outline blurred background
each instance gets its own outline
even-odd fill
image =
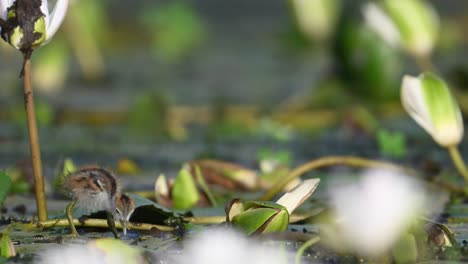
[[[424,161],[449,162],[449,158],[403,111],[399,98],[400,83],[403,74],[417,75],[421,72],[414,60],[401,51],[386,44],[364,22],[360,7],[367,1],[329,0],[323,6],[310,8],[295,6],[296,2],[283,0],[239,0],[235,1],[195,0],[145,1],[76,0],[72,2],[65,23],[53,41],[33,54],[33,79],[45,175],[50,178],[56,165],[65,158],[71,158],[78,164],[95,163],[114,168],[125,175],[128,162],[150,173],[178,169],[183,162],[202,157],[223,159],[254,167],[263,156],[275,155],[295,164],[324,155],[353,155],[394,160],[404,163],[420,163]],[[0,48],[0,168],[19,166],[29,168],[29,149],[20,76],[21,54],[1,41]],[[433,56],[433,62],[446,79],[457,89],[457,96],[466,117],[468,108],[468,68],[467,51],[468,1],[429,1],[441,18],[441,30]],[[461,151],[466,154],[468,149],[461,144]]]

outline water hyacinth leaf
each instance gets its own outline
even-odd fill
[[[402,83],[401,98],[404,108],[413,119],[430,134],[437,143],[442,146],[447,147],[458,145],[462,139],[463,135],[463,122],[460,110],[458,104],[444,81],[432,73],[424,73],[417,77],[405,76]]]
[[[276,203],[285,207],[289,214],[291,214],[298,207],[307,199],[311,196],[317,187],[321,179],[310,179],[306,180],[294,189],[292,191],[288,192],[278,199]]]
[[[188,209],[194,206],[200,199],[200,195],[198,190],[194,179],[188,168],[181,169],[174,182],[172,193],[172,197],[174,208],[183,210]]]
[[[5,173],[5,172],[0,170],[0,207],[2,207],[5,199],[10,189],[12,182],[10,176]]]
[[[12,257],[16,255],[16,252],[11,240],[10,239],[8,235],[9,234],[1,234],[0,245],[0,256],[3,257],[8,258]]]

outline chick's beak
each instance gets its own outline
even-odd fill
[[[127,231],[127,223],[129,223],[125,220],[122,220],[121,223],[124,236],[126,235]]]

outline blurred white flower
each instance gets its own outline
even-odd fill
[[[331,202],[336,214],[338,227],[335,231],[339,239],[335,240],[343,242],[347,248],[353,249],[361,254],[373,256],[378,255],[389,249],[392,245],[426,207],[426,191],[422,188],[422,184],[403,175],[392,172],[375,170],[367,172],[357,183],[336,185],[330,190]]]
[[[111,238],[105,238],[101,239],[93,240],[84,245],[77,245],[79,244],[54,247],[39,254],[39,257],[35,263],[44,264],[60,264],[64,263],[71,264],[138,264],[147,263],[141,249],[136,247],[130,246],[119,240]]]
[[[364,5],[362,11],[367,24],[388,43],[391,45],[400,45],[411,54],[415,56],[421,57],[430,55],[437,41],[439,26],[439,18],[430,4],[422,0],[383,0],[380,5],[371,2]]]
[[[431,135],[438,144],[444,147],[448,147],[458,145],[462,139],[464,130],[461,112],[457,103],[444,81],[433,74],[425,73],[417,77],[407,75],[403,77],[401,89],[401,97],[402,103],[405,109],[412,118]]]
[[[18,5],[18,0],[0,0],[0,18],[2,22],[0,29],[2,38],[17,49],[31,49],[48,43],[55,34],[64,20],[67,11],[69,0],[58,0],[53,10],[49,14],[48,4],[48,0],[41,0],[40,10],[30,9],[23,8],[28,3],[22,3],[22,6]],[[29,22],[24,22],[24,18],[16,14],[17,12],[21,12],[23,16],[29,16],[29,18],[33,20],[33,29],[30,28]]]
[[[284,248],[263,245],[257,241],[248,238],[241,234],[228,229],[210,229],[199,234],[185,244],[184,251],[176,263],[181,264],[240,264],[282,264],[291,263],[294,255],[286,253]]]

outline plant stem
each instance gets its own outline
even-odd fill
[[[436,73],[438,72],[431,60],[430,56],[416,56],[414,57],[417,64],[421,71],[435,72]]]
[[[195,165],[195,177],[198,183],[203,191],[207,197],[212,207],[217,207],[218,205],[218,204],[213,194],[206,183],[202,174],[199,166],[197,165]]]
[[[295,264],[300,264],[301,262],[301,258],[305,250],[314,244],[320,241],[320,237],[318,236],[316,236],[309,240],[304,243],[301,246],[296,253],[295,260]]]
[[[218,216],[204,216],[188,217],[184,217],[183,220],[193,224],[207,225],[208,224],[220,224],[226,221],[226,217],[225,215],[222,215]],[[297,214],[295,213],[290,215],[289,222],[290,223],[296,223],[304,220],[314,216],[322,212],[322,211],[321,207],[317,209],[313,209],[306,213],[301,214]]]
[[[462,158],[459,151],[457,146],[451,146],[447,148],[448,150],[452,160],[458,172],[461,174],[465,181],[465,187],[468,187],[468,170],[465,163]]]
[[[29,136],[30,150],[33,169],[36,200],[39,221],[44,221],[48,219],[47,213],[47,209],[42,170],[42,166],[38,133],[37,128],[34,100],[31,82],[31,65],[30,58],[25,55],[24,62],[24,74],[23,78],[24,86],[24,99],[27,116],[27,120]]]
[[[345,165],[353,167],[378,168],[404,172],[412,174],[416,174],[415,172],[409,169],[387,162],[379,161],[363,158],[351,156],[331,156],[327,157],[324,157],[309,161],[301,165],[293,170],[285,177],[281,178],[273,184],[270,188],[260,199],[263,200],[270,200],[284,188],[288,183],[304,174],[306,172],[324,167],[338,165]]]
[[[81,222],[77,219],[73,219],[73,223],[75,226],[86,227],[96,227],[109,228],[108,224],[106,219],[98,219],[90,218]],[[156,228],[162,231],[173,231],[173,227],[158,225],[143,223],[136,223],[128,222],[128,229],[139,230],[145,230],[147,231],[152,229],[150,228]],[[40,228],[63,227],[68,227],[69,223],[68,219],[53,219],[55,220],[40,221],[37,223],[37,227]],[[115,226],[120,229],[123,227],[119,221],[115,221]]]

